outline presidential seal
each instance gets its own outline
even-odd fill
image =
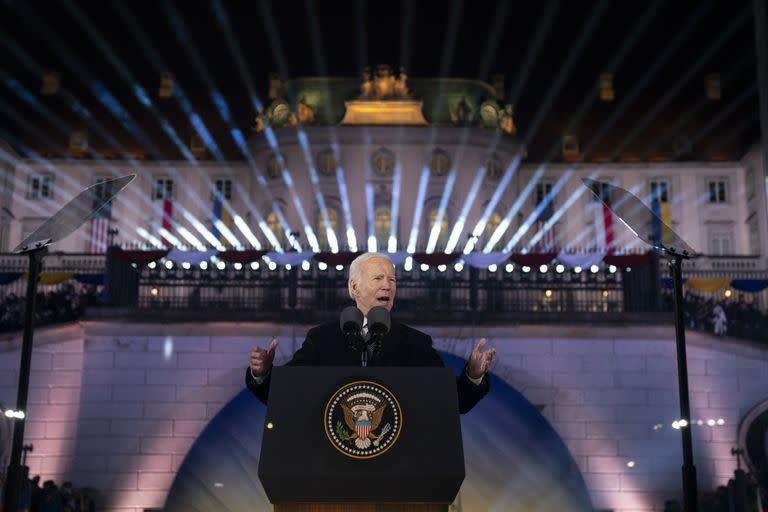
[[[334,393],[327,402],[325,413],[325,432],[332,445],[342,453],[350,457],[360,459],[374,458],[384,453],[394,445],[402,428],[403,418],[399,403],[393,394],[382,385],[368,381],[357,381],[344,386]]]

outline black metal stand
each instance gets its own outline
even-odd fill
[[[47,253],[47,245],[28,251],[29,267],[27,285],[23,338],[17,395],[16,411],[26,414],[30,374],[36,296],[38,281],[42,265],[42,259]],[[21,461],[23,450],[24,431],[26,416],[21,418],[14,418],[14,425],[11,457],[7,472],[3,510],[16,511],[21,489],[23,484],[22,479],[24,475],[23,466]]]
[[[684,508],[685,512],[699,512],[698,501],[696,470],[693,461],[693,456],[687,366],[687,360],[685,342],[684,306],[682,288],[682,260],[687,259],[687,255],[682,255],[669,248],[665,253],[671,269],[674,291],[674,305],[679,388],[680,416],[686,423],[680,426],[682,436],[683,458],[682,474],[683,480]]]

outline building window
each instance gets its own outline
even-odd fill
[[[437,241],[436,249],[440,250],[444,249],[447,244],[448,238],[448,225],[447,216],[444,214],[441,219]],[[429,215],[429,231],[430,237],[435,225],[437,218],[438,214],[438,210],[432,210]]]
[[[270,179],[277,179],[281,175],[284,168],[284,159],[282,155],[276,154],[272,154],[269,159],[267,163],[267,174]]]
[[[190,138],[190,149],[193,155],[197,158],[204,158],[206,155],[206,147],[205,142],[201,136],[197,133],[193,133]]]
[[[760,245],[759,226],[757,215],[752,215],[752,218],[748,222],[748,232],[749,240],[750,254],[755,255],[759,255],[761,251]]]
[[[710,203],[723,203],[727,202],[727,184],[725,180],[710,180],[708,183],[708,194]]]
[[[394,156],[391,151],[384,149],[380,149],[374,153],[371,163],[372,163],[372,169],[375,175],[382,176],[390,176],[393,174],[394,164]]]
[[[444,151],[440,150],[435,150],[432,154],[430,161],[430,169],[432,176],[437,177],[445,176],[448,172],[450,167],[450,160],[448,156]]]
[[[391,213],[389,209],[384,208],[376,209],[375,216],[375,221],[374,225],[375,233],[374,233],[377,243],[377,247],[384,249],[388,247],[388,242],[391,231],[392,224],[391,223]]]
[[[601,100],[605,102],[612,102],[615,98],[615,94],[613,86],[613,74],[609,73],[604,73],[599,76],[599,95]]]
[[[651,201],[657,201],[660,203],[669,203],[669,185],[667,181],[661,180],[654,180],[650,182],[650,187]]]
[[[579,145],[578,137],[574,134],[564,134],[562,141],[562,159],[568,161],[573,160],[578,158],[580,150]]]
[[[610,186],[608,183],[600,182],[594,182],[591,184],[592,196],[592,202],[598,202],[602,201],[610,205]]]
[[[156,200],[168,200],[173,199],[173,179],[163,178],[159,178],[155,180],[155,185],[153,198]]]
[[[485,242],[489,241],[501,223],[501,214],[493,212],[488,219],[485,228]]]
[[[708,73],[705,78],[705,83],[706,97],[710,100],[716,101],[722,99],[721,81],[719,73]]]
[[[267,217],[267,225],[269,229],[273,234],[277,240],[280,245],[282,245],[284,232],[283,228],[281,224],[278,216],[275,211],[271,211]]]
[[[328,220],[328,225],[326,225],[322,212],[318,212],[318,220],[317,225],[320,239],[326,241],[324,249],[328,249],[330,246],[330,241],[327,236],[327,227],[330,227],[331,231],[336,232],[338,223],[338,212],[334,209],[328,208],[330,209],[326,209],[326,213]]]
[[[43,174],[42,175],[29,176],[27,197],[31,199],[53,199],[53,175]]]
[[[326,150],[319,153],[317,157],[317,166],[318,170],[322,175],[327,176],[331,176],[335,175],[337,167],[337,162],[332,151],[330,150]]]
[[[552,183],[545,182],[543,183],[538,183],[536,186],[536,205],[543,203],[548,194],[550,194],[552,190]]]
[[[710,239],[710,254],[715,256],[728,255],[732,255],[732,235],[725,233],[721,233],[719,234],[713,234]]]
[[[501,165],[499,161],[496,157],[491,157],[485,162],[486,170],[486,177],[491,180],[495,181],[500,179],[502,173],[502,169]]]
[[[220,179],[216,179],[214,183],[216,192],[218,194],[222,197],[227,200],[231,200],[232,196],[232,179],[222,178]],[[214,194],[214,199],[216,197]]]

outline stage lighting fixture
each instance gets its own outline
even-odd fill
[[[614,273],[616,272],[617,268],[616,266],[612,265],[610,265],[609,268],[609,272],[613,274]]]
[[[183,262],[182,264],[182,268],[185,270],[189,270],[191,268],[191,264],[188,262]]]
[[[208,262],[207,261],[203,261],[199,263],[201,270],[207,270],[208,266]]]
[[[251,269],[254,270],[258,270],[259,268],[259,263],[254,261],[254,262],[251,263]]]
[[[528,266],[523,266],[522,269],[523,272],[526,273],[530,272],[531,268]]]
[[[447,267],[447,265],[441,264],[443,265],[438,265],[438,271],[441,272],[441,273],[446,271]]]
[[[237,261],[234,265],[235,270],[241,270],[243,267],[242,263],[238,262]]]
[[[150,290],[150,294],[153,296],[157,296],[159,295],[159,291],[158,288],[154,287]]]
[[[224,270],[226,266],[224,262],[223,261],[219,261],[216,265],[217,269],[220,270]]]
[[[335,267],[337,271],[343,271],[344,268],[343,265],[336,265],[336,267]]]
[[[590,270],[593,274],[598,272],[599,270],[599,269],[598,265],[594,264],[590,267]]]
[[[152,261],[153,262],[149,262],[147,266],[148,266],[149,269],[155,269],[156,267],[156,262]]]
[[[268,266],[269,270],[274,271],[277,267],[276,263],[274,261],[270,261],[268,264]]]
[[[318,263],[318,266],[319,270],[323,271],[327,269],[328,267],[328,266],[324,261],[323,263],[322,261]]]
[[[285,269],[290,271],[292,268],[293,267],[289,264],[286,264],[285,267]]]
[[[493,272],[495,272],[497,269],[497,265],[493,264],[492,264],[488,266],[488,271]]]
[[[173,267],[173,263],[171,260],[167,260],[165,263],[165,265],[166,269],[171,270]]]
[[[505,269],[507,273],[511,273],[514,269],[514,265],[510,263],[508,263],[507,265],[506,263]]]
[[[580,266],[576,266],[575,268],[574,266],[574,272],[578,274],[582,272],[582,268]]]
[[[307,271],[311,270],[310,269],[310,265],[309,261],[303,261],[301,265],[302,270]]]
[[[551,291],[553,290],[547,289],[545,292],[545,296],[547,297],[551,297],[553,292]]]
[[[563,273],[565,269],[564,265],[560,264],[556,265],[555,269],[557,273]]]
[[[542,264],[539,268],[540,272],[542,273],[546,273],[548,269],[548,266],[546,264]]]
[[[454,266],[454,270],[457,272],[461,272],[463,269],[463,264],[462,264],[459,262],[457,262]]]
[[[427,264],[421,264],[420,267],[421,271],[425,272],[428,271],[429,267]]]

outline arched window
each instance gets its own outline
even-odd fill
[[[430,169],[432,176],[436,177],[440,177],[446,175],[450,168],[450,160],[448,156],[444,151],[440,150],[435,150],[432,154],[430,160]]]
[[[318,236],[321,241],[324,241],[323,245],[323,249],[330,249],[330,241],[327,236],[327,231],[325,221],[321,212],[319,212],[317,225],[318,227]],[[335,233],[337,232],[338,218],[338,213],[335,209],[330,208],[326,209],[328,221],[328,227]]]
[[[378,176],[392,176],[394,168],[394,155],[391,151],[384,149],[379,149],[372,156],[371,162],[373,173]]]
[[[324,176],[331,176],[335,175],[337,166],[337,162],[332,150],[328,149],[323,151],[318,154],[317,159],[317,168],[319,173]]]
[[[267,174],[268,178],[273,179],[277,179],[281,174],[284,168],[284,160],[282,156],[278,154],[273,153],[270,157],[267,163]]]
[[[389,209],[384,208],[380,208],[375,211],[375,221],[374,225],[375,231],[375,237],[377,241],[377,247],[381,250],[386,250],[388,246],[389,237],[391,233],[391,213]]]
[[[439,231],[439,235],[437,239],[436,250],[443,250],[447,244],[448,238],[448,223],[447,216],[444,214],[440,223]],[[438,210],[432,210],[429,215],[429,229],[427,239],[430,237],[438,216]]]
[[[267,225],[274,235],[281,246],[283,242],[284,230],[282,225],[280,222],[278,215],[274,212],[270,212],[267,218]]]
[[[502,174],[503,170],[500,161],[495,156],[491,156],[485,163],[486,167],[486,178],[495,181],[499,180]]]
[[[486,224],[485,231],[485,238],[484,242],[487,243],[491,238],[501,222],[501,217],[499,213],[493,212],[489,217]]]

